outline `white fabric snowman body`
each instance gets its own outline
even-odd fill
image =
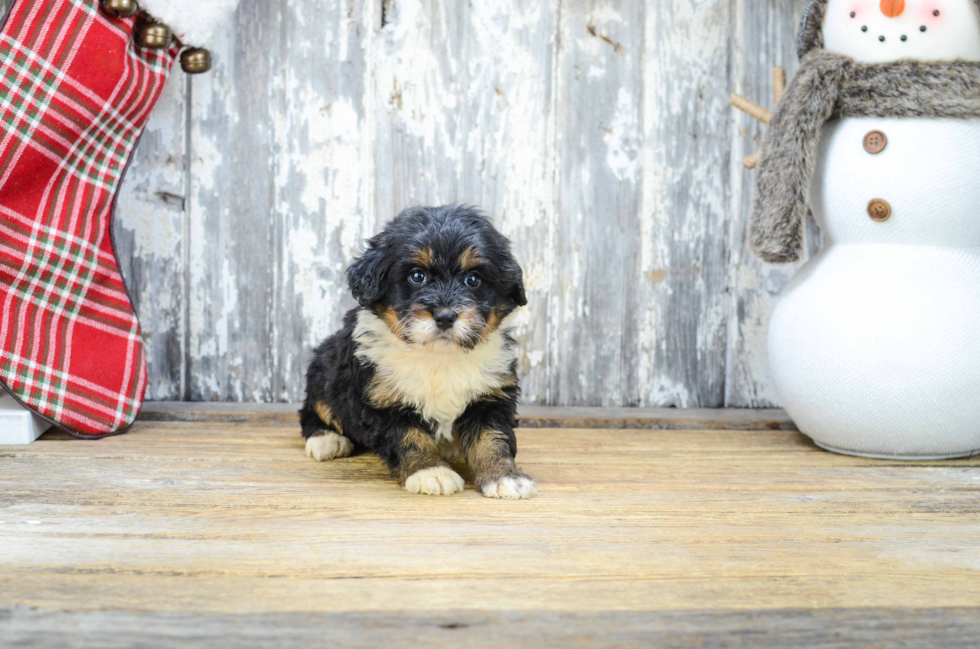
[[[980,119],[846,117],[827,122],[822,131],[809,193],[810,206],[828,245],[798,272],[782,293],[772,316],[768,344],[769,363],[778,396],[800,429],[824,448],[849,454],[895,458],[946,458],[980,454]],[[828,0],[823,22],[824,50],[867,64],[910,59],[924,61],[980,61],[980,20],[974,0]]]

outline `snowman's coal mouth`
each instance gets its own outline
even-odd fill
[[[878,36],[878,40],[883,43],[888,42],[888,36],[885,34],[881,34]],[[903,34],[898,37],[901,42],[906,42],[909,40],[909,36],[907,34]],[[864,26],[861,28],[862,32],[867,32],[868,30],[867,26]],[[919,30],[923,32],[927,30],[924,25],[921,29]]]

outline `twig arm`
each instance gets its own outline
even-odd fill
[[[769,125],[773,117],[773,113],[756,103],[741,95],[733,93],[730,97],[731,105],[749,115],[762,123]],[[787,77],[786,70],[780,66],[776,66],[773,71],[773,94],[777,105],[785,93],[787,86]],[[745,168],[751,170],[758,166],[761,158],[761,151],[758,151],[744,158],[743,163]]]
[[[736,94],[732,94],[730,98],[731,105],[763,123],[768,125],[771,121],[772,117],[772,113],[761,106],[743,96]]]
[[[773,86],[775,101],[778,104],[785,92],[787,84],[787,74],[785,69],[781,66],[776,66],[773,71]]]

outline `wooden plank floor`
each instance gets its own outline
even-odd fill
[[[881,462],[822,453],[797,431],[521,429],[519,463],[539,481],[540,498],[507,503],[483,498],[472,490],[446,499],[409,495],[390,481],[380,461],[368,454],[320,465],[306,458],[295,424],[270,416],[206,419],[191,421],[143,421],[125,436],[87,443],[51,433],[29,447],[0,447],[0,646],[161,646],[168,639],[182,646],[277,646],[318,642],[333,646],[482,646],[506,641],[515,646],[791,646],[975,647],[980,633],[980,459],[927,463]]]

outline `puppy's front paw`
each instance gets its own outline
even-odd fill
[[[509,475],[486,480],[481,483],[481,492],[485,497],[504,499],[527,499],[535,497],[538,493],[535,481],[526,475]]]
[[[438,466],[420,470],[408,477],[405,483],[405,488],[410,492],[418,494],[437,495],[449,495],[463,491],[464,487],[464,480],[454,471],[448,467]]]
[[[334,432],[326,432],[322,435],[314,436],[307,439],[306,446],[306,455],[318,461],[330,460],[349,456],[353,451],[354,445],[350,440]]]

